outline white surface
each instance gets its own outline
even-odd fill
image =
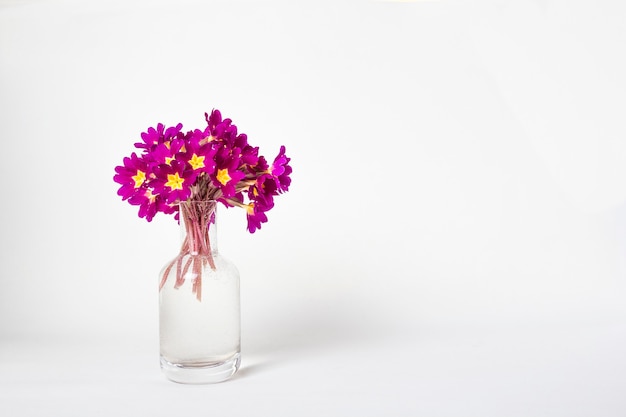
[[[58,415],[166,415],[196,413],[221,415],[498,416],[623,416],[626,412],[626,304],[626,152],[624,56],[626,10],[620,2],[360,2],[306,3],[0,1],[0,118],[3,159],[0,169],[3,195],[0,283],[0,414],[15,416]],[[281,197],[262,231],[247,237],[243,212],[230,211],[221,216],[220,249],[242,271],[242,371],[232,382],[191,388],[166,382],[158,368],[156,277],[161,266],[177,252],[178,227],[166,217],[147,224],[114,194],[113,170],[148,126],[181,122],[189,129],[202,124],[204,111],[218,107],[270,158],[285,143],[294,167],[292,191]]]

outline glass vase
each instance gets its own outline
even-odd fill
[[[240,312],[239,273],[234,265],[219,254],[217,247],[216,220],[217,201],[191,201],[179,204],[179,219],[182,241],[180,253],[164,267],[160,275],[159,299],[160,355],[161,368],[167,378],[175,382],[196,384],[220,382],[229,378],[238,370],[240,362]]]

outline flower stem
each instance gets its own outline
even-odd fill
[[[174,267],[176,271],[174,288],[178,289],[183,285],[191,269],[192,283],[192,293],[201,301],[202,282],[204,267],[207,263],[214,271],[216,267],[212,249],[210,228],[215,227],[214,220],[216,201],[199,201],[191,200],[181,204],[179,214],[185,231],[185,235],[178,255],[165,269],[160,283],[159,290],[163,288]]]

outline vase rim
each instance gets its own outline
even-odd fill
[[[204,203],[218,203],[219,201],[220,200],[212,199],[187,199],[189,200],[181,201],[180,200],[179,205],[181,204],[185,204]]]

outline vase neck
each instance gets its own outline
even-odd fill
[[[217,216],[216,212],[217,202],[213,200],[201,201],[193,201],[180,202],[179,209],[179,219],[182,243],[181,248],[181,254],[212,256],[216,255],[218,251],[217,244],[217,230],[216,220]]]

